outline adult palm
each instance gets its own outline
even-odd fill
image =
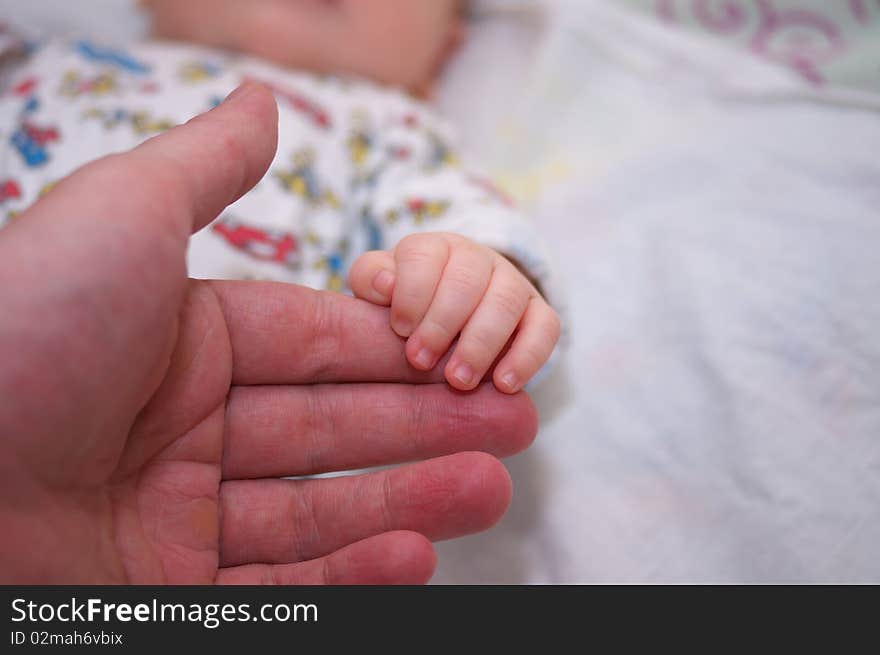
[[[130,152],[91,163],[64,181],[0,235],[0,515],[6,533],[0,543],[0,579],[7,583],[412,583],[429,579],[435,556],[429,541],[486,529],[502,515],[510,499],[510,480],[496,458],[526,448],[535,434],[535,410],[525,395],[508,397],[486,387],[471,395],[459,394],[406,366],[402,343],[388,327],[387,310],[343,296],[272,283],[197,281],[186,278],[185,253],[189,233],[203,226],[259,180],[274,155],[277,117],[271,94],[249,84],[213,111]],[[352,476],[313,478],[313,474],[418,460],[415,464]]]

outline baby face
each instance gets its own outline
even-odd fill
[[[233,49],[265,58],[285,66],[323,73],[352,73],[421,93],[426,92],[462,36],[461,0],[185,0],[141,0],[152,16],[154,33],[158,36]]]

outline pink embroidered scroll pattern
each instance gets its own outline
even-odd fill
[[[861,23],[866,23],[868,20],[868,15],[865,0],[848,0],[850,10],[856,20]]]
[[[742,3],[729,1],[717,2],[710,0],[693,0],[693,13],[702,26],[717,33],[730,33],[738,31],[745,27],[747,22],[747,12]]]
[[[758,0],[761,13],[761,23],[751,42],[751,47],[754,52],[776,62],[787,65],[801,73],[806,79],[815,84],[820,84],[824,81],[817,67],[830,61],[843,52],[845,44],[842,34],[833,21],[820,14],[806,10],[794,9],[779,11],[773,8],[770,0]]]
[[[752,52],[772,62],[792,68],[813,84],[820,85],[826,82],[820,69],[846,52],[847,44],[843,31],[834,16],[826,14],[820,9],[796,6],[780,7],[777,0],[655,0],[656,13],[664,21],[679,23],[690,20],[702,29],[721,35],[735,37],[742,40]],[[864,25],[870,21],[868,0],[846,0],[850,14],[857,23]],[[875,1],[880,9],[880,0]]]

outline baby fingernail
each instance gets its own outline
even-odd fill
[[[418,352],[415,358],[415,364],[421,368],[428,369],[434,365],[435,357],[433,353],[425,347]]]
[[[501,379],[503,384],[510,390],[513,391],[517,389],[519,384],[517,376],[513,372],[509,372],[504,374]]]
[[[372,282],[372,285],[375,291],[376,291],[384,297],[389,297],[392,293],[395,280],[395,276],[391,271],[385,270],[380,270],[375,276]]]
[[[412,334],[413,330],[412,324],[405,320],[397,320],[392,322],[392,326],[394,330],[398,335],[402,337],[407,338]]]
[[[463,385],[468,386],[472,384],[474,376],[474,372],[471,366],[465,363],[466,364],[460,364],[455,370],[453,375],[455,379]]]

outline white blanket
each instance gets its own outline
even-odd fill
[[[484,4],[469,43],[444,82],[439,104],[462,128],[471,156],[489,164],[548,230],[568,280],[569,347],[562,367],[535,392],[543,422],[536,447],[508,462],[515,486],[513,506],[501,523],[489,533],[439,545],[438,583],[757,581],[880,581],[880,115],[875,97],[811,92],[792,77],[700,39],[678,35],[622,12],[613,0],[558,0],[542,14],[511,0]],[[57,30],[77,18],[67,2],[0,0],[0,15],[43,13]],[[104,23],[91,19],[76,28],[120,31],[112,10]],[[114,9],[127,0],[103,0]]]
[[[526,12],[498,11],[478,22],[441,101],[467,130],[467,139],[526,203],[551,236],[568,281],[571,342],[564,369],[535,393],[544,420],[534,449],[509,462],[515,485],[514,506],[499,526],[487,534],[441,545],[438,582],[880,581],[880,116],[878,99],[839,93],[816,94],[795,78],[714,44],[677,34],[616,9],[613,2],[574,1],[556,5],[543,25]]]

